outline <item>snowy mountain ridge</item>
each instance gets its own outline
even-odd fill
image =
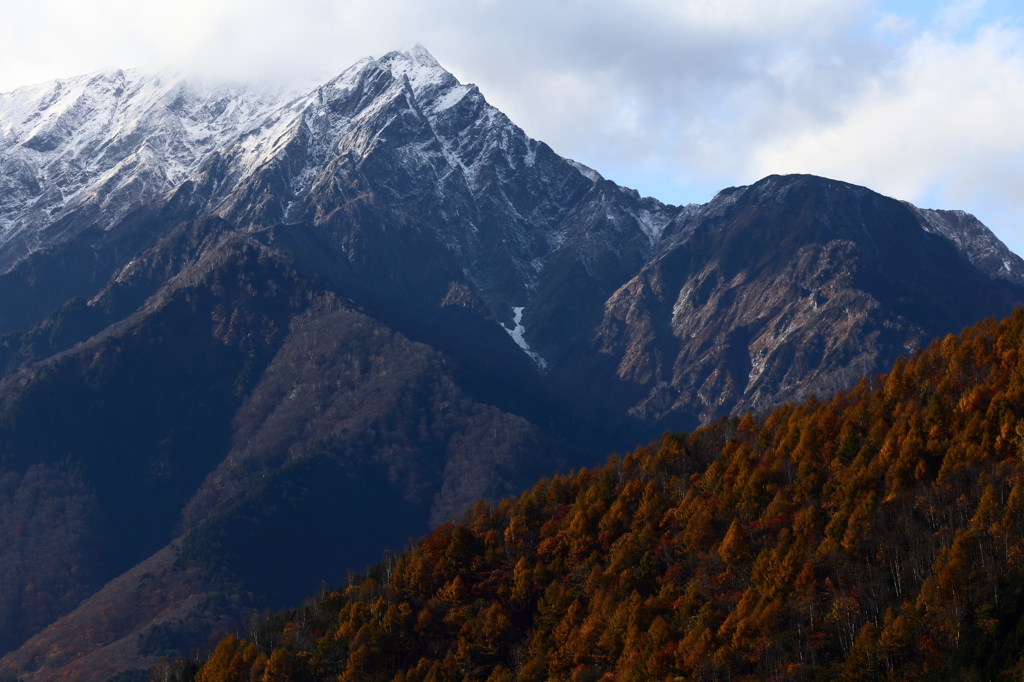
[[[352,230],[366,230],[365,218],[341,217],[371,200],[379,229],[396,234],[407,227],[430,234],[455,269],[452,278],[465,278],[497,321],[530,330],[530,353],[556,356],[568,341],[544,342],[545,316],[560,315],[549,304],[573,278],[622,283],[658,253],[690,241],[698,224],[709,225],[731,207],[742,188],[727,188],[707,204],[673,207],[612,183],[590,168],[561,156],[528,135],[485,99],[476,86],[462,83],[421,46],[360,61],[316,88],[284,90],[258,86],[200,82],[176,73],[110,70],[0,93],[0,272],[7,270],[28,254],[58,244],[89,227],[108,230],[136,208],[177,199],[188,205],[187,216],[217,215],[241,230],[300,223],[332,227],[326,231],[352,255]],[[910,208],[925,229],[948,239],[975,264],[997,277],[1024,284],[1024,264],[972,216]]]
[[[133,209],[164,195],[198,174],[216,158],[228,170],[199,211],[220,215],[244,225],[271,220],[290,222],[313,218],[307,199],[315,186],[330,182],[347,159],[358,165],[395,130],[412,132],[399,149],[406,172],[436,177],[435,191],[467,190],[471,196],[482,197],[534,163],[543,144],[532,139],[486,101],[475,86],[462,84],[422,47],[361,60],[330,81],[308,92],[200,83],[173,73],[111,70],[19,89],[0,96],[0,267],[5,270],[26,254],[46,247],[93,223],[106,230]],[[535,287],[542,262],[569,239],[565,210],[551,212],[551,206],[505,197],[504,207],[519,229],[505,239],[526,250],[513,256],[524,287]],[[644,208],[611,219],[627,219],[646,234],[651,247],[675,210],[648,199]],[[258,217],[252,212],[268,172],[287,177],[287,187],[277,187],[274,202],[262,202]],[[556,157],[561,177],[569,171],[594,187],[604,180],[593,171]],[[443,236],[451,249],[472,252],[478,249],[465,243],[472,235],[452,233]],[[469,232],[478,232],[479,215],[470,219]],[[564,176],[551,181],[564,186]]]
[[[8,266],[15,257],[48,245],[44,229],[74,209],[92,205],[91,218],[102,212],[107,227],[131,209],[171,189],[194,172],[206,156],[249,132],[292,95],[249,87],[204,84],[176,74],[110,69],[88,75],[31,86],[0,95],[0,246],[21,240],[22,247],[0,261]]]

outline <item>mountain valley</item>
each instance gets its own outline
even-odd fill
[[[494,503],[553,473],[596,464],[669,431],[692,431],[727,414],[758,413],[847,389],[938,338],[1024,303],[1024,262],[968,213],[922,209],[843,182],[810,176],[775,176],[722,191],[707,204],[675,207],[623,188],[528,136],[470,85],[462,84],[421,47],[359,62],[329,82],[301,93],[204,84],[171,74],[109,71],[0,94],[0,562],[0,674],[23,680],[103,679],[207,643],[211,634],[266,608],[289,606],[451,520],[481,498]]]

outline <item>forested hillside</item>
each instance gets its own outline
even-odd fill
[[[1024,668],[1024,311],[1001,321],[985,321],[896,364],[887,376],[864,380],[848,392],[775,410],[763,418],[725,419],[689,434],[673,434],[598,468],[542,480],[522,495],[491,507],[479,502],[458,525],[444,524],[409,552],[387,557],[368,573],[294,611],[265,617],[221,641],[201,665],[167,662],[155,674],[210,682],[265,679],[416,680],[895,679],[1012,679]]]

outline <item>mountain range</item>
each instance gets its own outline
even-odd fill
[[[111,70],[0,94],[0,557],[0,673],[26,679],[100,679],[187,649],[257,609],[287,605],[451,518],[479,498],[499,500],[553,471],[588,465],[668,430],[691,430],[730,412],[758,411],[850,386],[935,338],[1024,302],[1024,263],[969,213],[925,210],[848,183],[810,176],[771,176],[749,186],[724,189],[705,205],[671,206],[622,187],[528,136],[470,85],[462,84],[421,47],[359,62],[320,87],[293,91],[207,83],[167,73]]]

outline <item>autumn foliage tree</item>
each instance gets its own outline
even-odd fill
[[[518,497],[491,507],[480,502],[457,524],[442,525],[413,549],[381,564],[343,589],[269,620],[257,642],[225,638],[207,659],[196,678],[209,682],[248,679],[351,679],[392,681],[485,680],[868,679],[959,679],[970,671],[989,680],[1024,667],[1024,609],[1024,380],[1024,314],[1019,310],[1004,321],[985,321],[897,363],[887,376],[870,378],[831,399],[784,406],[762,417],[727,418],[689,434],[673,434],[595,469],[542,480]]]

